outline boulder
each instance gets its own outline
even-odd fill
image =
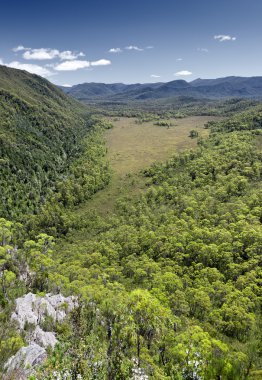
[[[7,361],[4,367],[6,371],[5,379],[15,379],[24,380],[28,378],[28,376],[34,372],[34,367],[42,363],[47,357],[46,347],[54,348],[57,342],[55,333],[51,331],[49,332],[45,331],[41,328],[41,324],[47,316],[52,318],[54,322],[61,322],[72,309],[77,306],[77,299],[74,297],[65,297],[60,294],[56,295],[48,294],[42,297],[36,295],[31,293],[29,293],[24,296],[16,299],[16,306],[15,310],[11,316],[11,320],[16,321],[19,331],[25,333],[25,339],[28,344],[28,346],[22,348],[13,356]]]
[[[76,297],[65,297],[60,294],[56,295],[46,294],[43,298],[31,293],[29,293],[24,296],[17,299],[15,312],[12,314],[11,319],[16,321],[21,332],[25,327],[26,324],[37,326],[45,319],[45,316],[49,316],[55,321],[61,322],[65,318],[67,313],[71,311],[76,305]]]
[[[37,325],[31,337],[30,338],[31,341],[30,342],[28,338],[27,341],[29,343],[35,342],[42,347],[47,348],[49,345],[53,350],[57,342],[57,340],[54,332],[45,332],[38,326]]]
[[[30,346],[20,348],[20,349],[15,355],[10,358],[9,359],[5,365],[5,369],[7,370],[7,373],[13,372],[17,370],[23,370],[28,373],[32,372],[32,368],[33,368],[44,361],[47,357],[47,354],[44,348],[35,343],[33,343],[29,345]]]

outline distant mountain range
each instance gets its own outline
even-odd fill
[[[160,99],[172,97],[183,96],[198,98],[218,99],[235,97],[240,98],[245,98],[262,99],[262,77],[244,77],[230,76],[230,77],[211,79],[197,79],[191,82],[187,82],[184,80],[176,80],[165,83],[164,82],[140,84],[141,83],[131,84],[115,83],[111,84],[99,83],[85,83],[76,85],[72,87],[61,87],[63,91],[77,99],[82,101],[103,100],[113,101],[132,100],[147,100]]]

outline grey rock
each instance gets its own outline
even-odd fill
[[[20,329],[23,330],[25,326],[26,323],[34,325],[37,325],[38,320],[38,316],[36,312],[34,310],[34,306],[33,306],[36,299],[36,298],[35,294],[29,293],[22,297],[17,299],[16,302],[16,308],[14,313],[12,314],[11,319],[16,321],[18,324]]]
[[[42,347],[46,348],[50,345],[53,350],[57,342],[57,340],[54,332],[45,332],[38,326],[37,325],[31,337],[27,339],[27,342],[30,343],[34,342],[36,343]]]
[[[29,346],[20,348],[20,349],[15,355],[10,358],[9,359],[5,365],[5,370],[6,368],[8,373],[9,373],[13,371],[22,369],[28,371],[28,373],[35,367],[39,364],[43,362],[47,357],[47,354],[44,348],[35,343],[34,343],[30,345]]]
[[[37,326],[43,322],[46,316],[52,317],[54,321],[60,322],[65,318],[67,313],[71,311],[76,305],[76,297],[65,297],[60,294],[56,295],[46,294],[43,298],[31,293],[29,293],[24,296],[17,299],[15,312],[12,314],[11,319],[17,322],[20,330],[24,329],[26,324]]]
[[[46,347],[54,348],[57,342],[56,336],[54,332],[46,332],[41,328],[41,324],[47,316],[52,318],[56,322],[61,322],[72,309],[77,306],[77,299],[74,297],[65,297],[60,294],[57,295],[47,294],[43,297],[38,296],[31,293],[29,293],[24,296],[16,299],[16,306],[15,310],[11,316],[11,320],[16,321],[18,328],[20,332],[26,332],[25,339],[29,345],[21,348],[18,352],[7,361],[4,367],[6,371],[5,379],[9,379],[10,377],[21,380],[27,379],[29,375],[33,373],[35,367],[43,362],[47,357]]]

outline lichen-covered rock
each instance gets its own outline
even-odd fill
[[[38,321],[38,316],[33,309],[33,304],[36,298],[35,294],[29,293],[23,297],[17,299],[16,302],[16,307],[15,311],[11,316],[11,320],[15,320],[19,326],[20,330],[24,329],[26,323],[34,325],[37,325]]]
[[[42,297],[36,295],[31,293],[29,293],[24,296],[16,299],[16,307],[11,317],[11,320],[16,321],[19,331],[25,333],[25,339],[28,344],[28,346],[22,348],[6,362],[5,367],[6,374],[4,379],[9,380],[9,378],[23,380],[27,379],[29,375],[33,373],[35,367],[43,362],[47,357],[46,347],[54,348],[57,342],[57,339],[55,333],[51,331],[44,331],[41,326],[47,317],[51,317],[54,322],[61,322],[66,316],[77,304],[77,299],[74,297],[65,297],[60,294],[56,295],[48,294]]]
[[[57,342],[57,340],[54,332],[48,332],[44,331],[38,326],[37,325],[32,335],[31,340],[32,341],[45,348],[47,348],[49,345],[53,350]],[[28,338],[27,340],[30,344],[31,342],[30,343]]]
[[[55,321],[59,322],[63,320],[68,312],[70,312],[75,306],[77,300],[73,297],[65,297],[60,294],[56,295],[46,294],[43,298],[31,293],[29,293],[24,296],[17,299],[15,312],[12,314],[11,319],[16,321],[18,325],[20,330],[23,330],[26,324],[33,325],[39,325],[45,320],[45,316],[49,316]]]
[[[36,367],[37,365],[41,363],[47,358],[47,354],[45,349],[34,343],[26,347],[23,347],[13,356],[9,359],[5,365],[5,369],[7,370],[7,374],[14,372],[17,370],[21,370],[21,376],[25,376],[32,372],[32,368]]]

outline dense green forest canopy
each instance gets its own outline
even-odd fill
[[[2,183],[4,193],[0,223],[0,271],[1,275],[0,298],[0,366],[26,342],[9,320],[16,298],[30,291],[42,295],[47,292],[78,296],[79,302],[69,320],[56,324],[50,320],[44,327],[55,329],[60,343],[32,379],[57,379],[70,374],[71,379],[133,379],[137,370],[155,380],[212,380],[259,379],[261,375],[261,298],[262,196],[261,179],[262,137],[262,110],[261,105],[218,122],[209,122],[205,127],[210,129],[210,138],[199,138],[197,149],[176,154],[168,160],[145,169],[142,174],[148,188],[138,196],[118,199],[115,212],[104,217],[91,212],[84,217],[78,215],[79,207],[110,181],[110,172],[105,157],[106,151],[102,137],[104,128],[111,127],[107,123],[85,116],[82,108],[43,80],[19,71],[17,75],[6,69],[3,83],[8,82],[8,73],[20,83],[19,89],[2,84],[5,101],[1,101],[1,130],[5,135],[3,146],[5,150]],[[45,90],[53,94],[42,99],[39,94]],[[31,190],[34,194],[32,203],[26,204]],[[44,162],[50,163],[49,170],[43,170]],[[19,124],[18,119],[23,116],[26,124]],[[5,198],[9,199],[9,210],[6,205]],[[34,144],[40,144],[39,153]],[[33,82],[38,88],[35,95]],[[19,203],[14,197],[19,194]]]
[[[1,174],[0,178],[1,198],[0,211],[2,216],[10,218],[16,218],[26,213],[34,213],[39,205],[55,186],[55,182],[63,177],[73,159],[79,156],[84,150],[82,141],[94,123],[90,118],[87,111],[78,103],[63,94],[61,90],[42,78],[22,71],[0,66],[0,168]]]

